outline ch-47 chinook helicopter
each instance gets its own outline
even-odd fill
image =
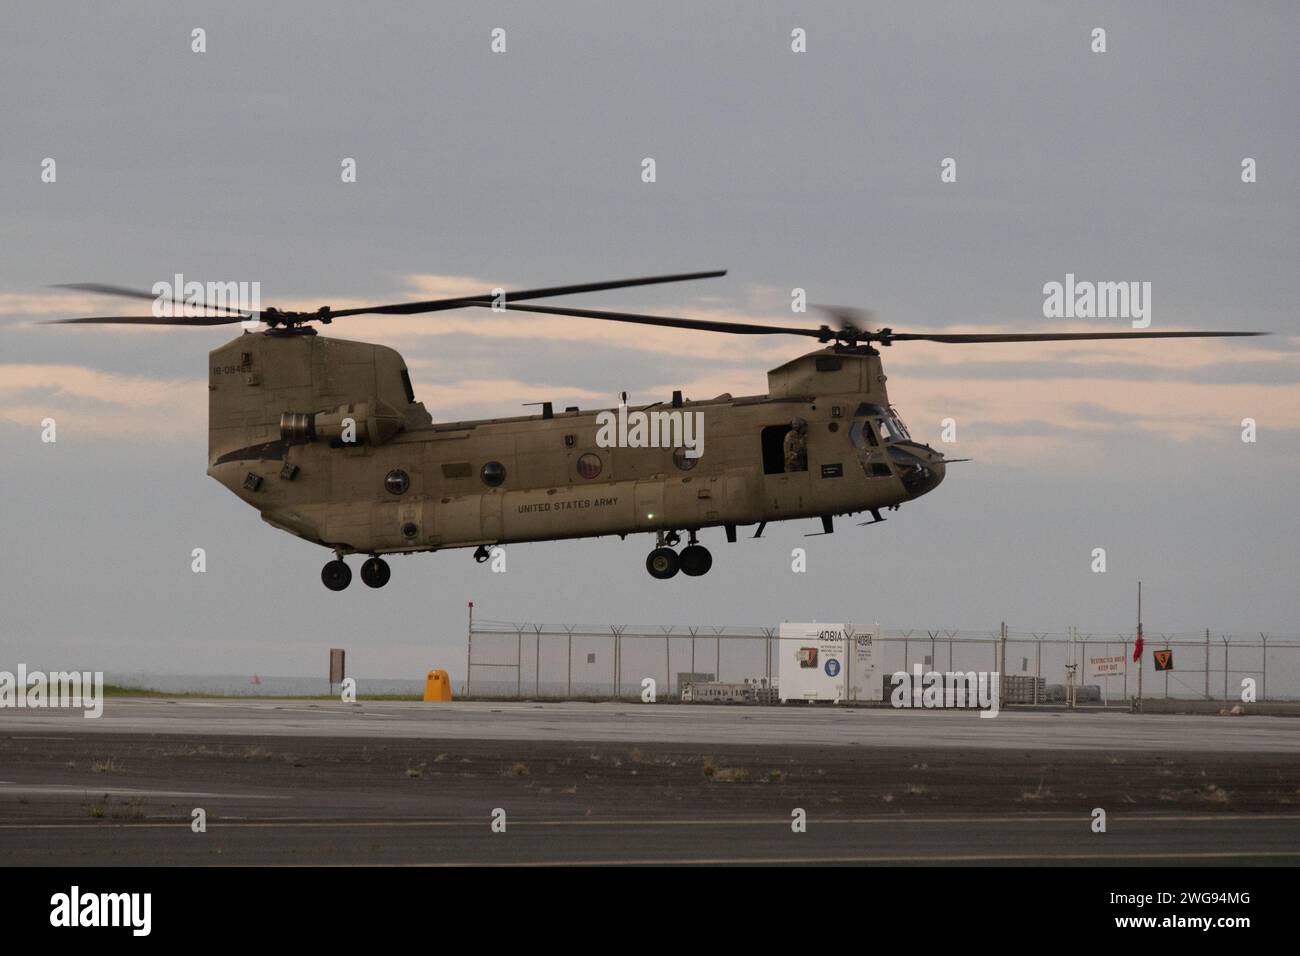
[[[334,551],[321,576],[326,588],[344,590],[353,576],[343,556],[366,553],[360,576],[369,587],[383,587],[391,575],[383,555],[473,547],[476,560],[487,561],[492,547],[511,543],[646,532],[657,536],[645,566],[656,579],[706,574],[713,558],[697,537],[702,528],[722,527],[728,542],[737,541],[737,528],[791,519],[820,517],[824,534],[833,531],[833,517],[864,513],[873,519],[933,490],[946,476],[943,454],[911,437],[888,399],[879,347],[912,340],[956,344],[1257,335],[1263,333],[1208,331],[988,334],[909,333],[860,328],[860,312],[831,309],[840,326],[785,327],[524,304],[527,300],[725,275],[720,271],[638,278],[380,306],[295,312],[203,306],[205,315],[89,317],[58,322],[209,326],[261,320],[265,331],[248,331],[209,353],[209,474],[258,511],[267,523]],[[602,410],[554,409],[546,402],[540,415],[436,423],[415,396],[403,358],[391,347],[319,336],[310,325],[363,314],[407,315],[473,307],[491,308],[743,335],[796,335],[814,338],[824,346],[769,371],[765,395],[686,402],[676,391],[669,402],[622,410],[652,416],[697,413],[708,440],[698,458],[682,447],[612,447],[600,438]],[[154,294],[98,284],[67,287],[149,300]],[[793,427],[802,440],[786,442]]]

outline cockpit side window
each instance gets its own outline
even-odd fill
[[[868,421],[864,420],[858,420],[853,422],[850,429],[850,437],[854,447],[860,451],[868,447],[878,447],[878,441]]]
[[[415,398],[411,381],[408,370],[404,367],[400,373],[408,403],[415,403]]]

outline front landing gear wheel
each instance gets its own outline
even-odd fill
[[[348,587],[352,578],[352,573],[349,567],[339,558],[326,564],[323,568],[321,574],[322,581],[326,587],[333,591],[342,591]]]
[[[646,567],[650,574],[657,579],[669,579],[678,573],[680,563],[677,553],[670,548],[660,547],[652,551],[647,558]]]
[[[680,555],[680,564],[682,572],[689,576],[700,576],[705,574],[710,570],[712,563],[712,557],[710,551],[702,545],[692,544],[683,549]]]
[[[369,588],[382,588],[390,580],[391,572],[388,562],[374,555],[362,564],[360,571],[361,579]]]

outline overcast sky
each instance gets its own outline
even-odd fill
[[[1131,630],[1137,579],[1143,579],[1147,630],[1299,633],[1300,376],[1295,279],[1300,250],[1296,58],[1300,9],[1290,3],[1096,4],[610,3],[9,3],[0,45],[0,665],[316,675],[330,646],[346,646],[357,675],[411,677],[436,664],[463,674],[465,601],[486,617],[516,621],[738,624],[845,620],[913,627]],[[572,305],[817,325],[819,316],[790,314],[790,289],[806,288],[809,300],[872,308],[893,329],[1124,330],[1127,320],[1044,318],[1043,284],[1066,278],[1151,282],[1152,329],[1270,329],[1268,339],[1016,347],[901,344],[885,353],[891,396],[917,439],[938,443],[942,418],[957,421],[956,464],[939,490],[875,526],[804,539],[816,522],[786,523],[734,546],[707,532],[716,561],[707,578],[653,582],[643,568],[650,537],[512,546],[506,575],[475,565],[467,551],[395,559],[389,587],[327,593],[318,576],[328,552],[276,531],[206,475],[206,353],[232,336],[230,329],[47,328],[38,319],[123,311],[123,302],[50,291],[49,284],[96,280],[146,288],[181,271],[188,279],[260,281],[264,304],[317,307],[715,267],[731,269],[726,279],[580,297]],[[547,318],[459,312],[340,320],[330,332],[398,347],[435,420],[517,413],[525,400],[600,406],[627,389],[634,401],[765,392],[765,372],[807,345]],[[790,573],[790,548],[809,548],[809,573]],[[190,573],[192,548],[207,549],[208,572]],[[41,443],[43,418],[58,421],[57,443]],[[357,183],[340,182],[343,158],[356,159]],[[1095,547],[1107,549],[1107,573],[1090,571]],[[806,29],[807,53],[791,52],[792,29]],[[1258,441],[1240,441],[1245,417],[1258,421]],[[494,27],[506,30],[507,53],[490,51]],[[956,160],[956,183],[939,181],[944,158]],[[1243,158],[1255,159],[1258,182],[1242,183]],[[641,182],[643,158],[656,160],[657,182]],[[193,28],[206,30],[206,53],[191,52]],[[41,182],[44,158],[56,160],[57,182]],[[1106,29],[1106,53],[1091,52],[1095,27]]]

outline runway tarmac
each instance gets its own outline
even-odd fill
[[[1133,715],[1125,711],[1004,711],[994,718],[981,718],[976,711],[938,711],[793,705],[782,707],[617,703],[454,702],[436,703],[378,701],[347,704],[332,701],[109,698],[100,719],[85,719],[77,709],[0,710],[0,734],[16,728],[30,733],[173,733],[195,736],[231,735],[330,736],[545,741],[590,741],[752,745],[905,746],[981,749],[1023,748],[1300,753],[1300,722],[1286,717]]]
[[[1006,712],[992,720],[971,713],[621,704],[450,703],[183,700],[113,698],[98,721],[57,710],[0,710],[0,864],[492,864],[817,862],[895,864],[1294,864],[1300,860],[1300,724],[1284,718]],[[195,807],[206,811],[206,833],[190,829]],[[1106,812],[1106,833],[1093,832],[1096,808]],[[494,811],[505,811],[505,832],[493,832]],[[807,818],[804,833],[791,829],[799,810]]]

